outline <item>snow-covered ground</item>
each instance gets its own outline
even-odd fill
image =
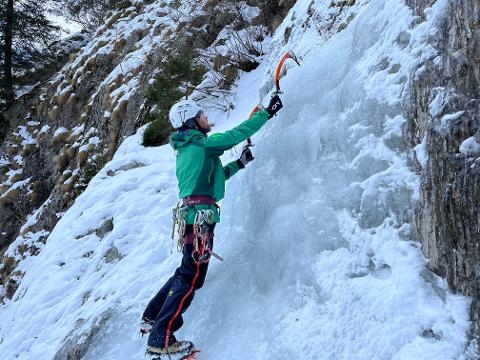
[[[383,1],[357,1],[352,11],[355,16],[346,29],[326,41],[315,26],[298,26],[309,17],[308,2],[298,1],[269,43],[269,52],[258,69],[241,77],[237,91],[237,107],[227,116],[216,111],[208,114],[217,124],[214,131],[223,131],[242,121],[258,101],[258,89],[270,81],[273,66],[285,50],[293,50],[303,58],[300,67],[292,66],[282,82],[284,109],[253,138],[255,161],[229,181],[222,209],[222,220],[216,229],[216,251],[227,259],[222,264],[213,259],[205,287],[198,292],[177,337],[193,340],[202,350],[198,359],[323,359],[374,360],[465,359],[469,299],[450,293],[444,280],[427,271],[426,261],[408,226],[418,191],[418,178],[408,169],[401,139],[402,118],[400,104],[407,87],[406,80],[412,70],[424,57],[436,57],[435,50],[425,44],[448,1],[440,0],[428,11],[427,21],[419,24],[400,0]],[[180,257],[170,239],[172,210],[177,202],[174,153],[170,147],[142,148],[141,131],[125,140],[111,162],[102,169],[55,227],[40,255],[23,260],[21,267],[26,274],[13,300],[0,308],[0,352],[5,359],[53,359],[66,338],[81,341],[95,340],[83,359],[143,359],[146,340],[138,335],[138,324],[145,305],[179,264]],[[326,6],[317,1],[313,2],[314,16],[327,12]],[[104,235],[96,231],[110,218],[114,228]],[[284,44],[283,30],[294,26],[289,42]],[[225,162],[239,155],[239,150],[225,153]]]
[[[79,24],[69,20],[66,13],[62,15],[63,14],[54,13],[50,11],[46,13],[46,18],[56,26],[60,27],[62,31],[60,35],[62,39],[63,38],[67,37],[72,34],[82,31],[82,26]],[[56,1],[49,0],[46,5],[47,9],[52,9],[55,7],[54,2]]]
[[[60,27],[62,30],[61,34],[61,38],[63,38],[67,37],[72,34],[79,32],[83,29],[82,28],[81,26],[73,22],[66,20],[64,17],[56,15],[48,14],[47,18],[55,25]]]

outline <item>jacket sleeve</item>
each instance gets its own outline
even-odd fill
[[[265,110],[261,110],[256,113],[250,118],[234,128],[223,133],[217,133],[208,137],[205,142],[205,148],[216,151],[224,151],[230,149],[248,138],[257,132],[268,120],[268,112]]]
[[[229,163],[225,166],[224,165],[223,169],[226,181],[238,172],[240,168],[238,165],[238,160],[237,162],[236,160]]]

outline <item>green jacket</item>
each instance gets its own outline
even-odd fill
[[[258,131],[268,121],[268,111],[262,110],[253,115],[252,117],[234,128],[224,133],[216,133],[208,137],[200,131],[192,129],[181,130],[173,134],[170,138],[170,143],[176,152],[176,174],[178,182],[179,192],[179,197],[182,198],[191,195],[207,195],[212,197],[217,201],[223,199],[225,191],[225,181],[235,174],[239,169],[237,161],[231,162],[225,166],[223,166],[219,157],[226,151],[244,141]],[[186,223],[191,223],[188,219]]]

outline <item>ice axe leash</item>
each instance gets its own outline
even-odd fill
[[[293,51],[287,51],[282,57],[278,63],[274,74],[274,78],[275,90],[272,95],[273,96],[277,95],[282,93],[280,85],[280,79],[287,74],[283,72],[285,63],[288,59],[292,59],[300,67],[300,63],[297,57]],[[249,118],[251,117],[262,108],[261,103],[260,105],[255,106],[249,114]],[[248,138],[246,147],[250,147],[254,145],[253,144],[250,138]]]

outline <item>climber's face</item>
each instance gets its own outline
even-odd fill
[[[202,112],[201,113],[198,120],[198,124],[202,130],[206,133],[208,133],[211,129],[211,125],[208,121],[208,117]]]

